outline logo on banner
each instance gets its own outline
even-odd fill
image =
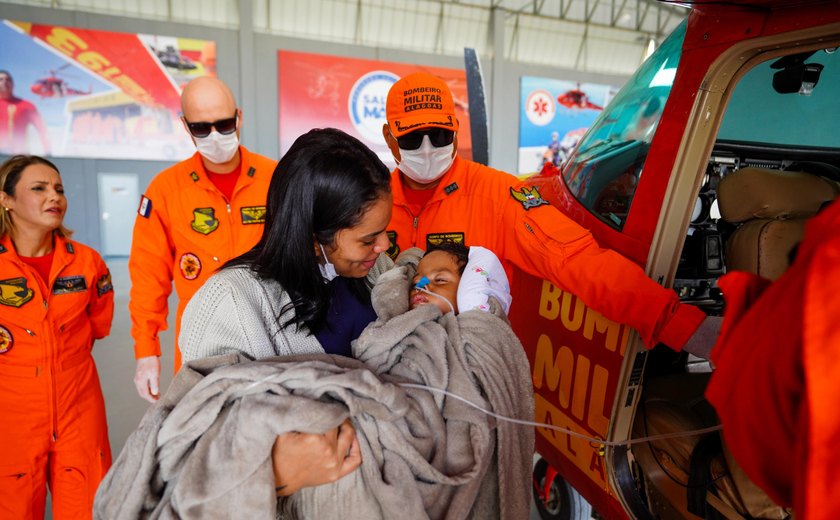
[[[526,115],[529,121],[535,125],[540,126],[544,126],[551,122],[555,115],[556,109],[553,97],[550,93],[544,90],[535,90],[528,95],[525,108]]]
[[[358,79],[351,89],[348,102],[349,116],[354,127],[364,139],[372,143],[381,144],[382,138],[382,128],[386,121],[386,102],[389,89],[400,78],[391,72],[379,70],[370,72]]]

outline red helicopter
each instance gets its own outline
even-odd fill
[[[567,108],[576,109],[584,109],[603,110],[603,107],[592,103],[588,100],[587,95],[580,89],[578,83],[578,88],[570,90],[561,95],[557,99],[558,103]]]
[[[84,95],[92,93],[92,86],[86,91],[80,90],[69,86],[66,81],[58,76],[61,71],[70,65],[69,63],[57,69],[49,71],[49,76],[37,80],[31,86],[31,91],[42,98],[60,98],[77,95]]]

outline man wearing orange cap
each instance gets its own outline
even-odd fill
[[[608,318],[634,327],[649,348],[661,342],[678,351],[682,349],[706,358],[719,330],[719,318],[708,318],[696,307],[681,304],[675,293],[658,285],[646,276],[640,267],[614,251],[600,248],[590,233],[542,199],[537,192],[508,174],[456,156],[459,125],[450,89],[440,78],[426,73],[414,73],[399,80],[390,88],[386,105],[387,124],[383,125],[383,135],[397,163],[397,168],[392,175],[393,214],[388,229],[393,255],[412,246],[428,249],[431,244],[445,240],[486,247],[498,255],[509,275],[513,265],[535,276],[547,279],[559,287],[577,295],[589,306]]]

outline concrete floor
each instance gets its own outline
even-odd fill
[[[127,258],[110,258],[105,261],[110,268],[115,292],[115,313],[110,336],[94,344],[94,354],[105,399],[111,447],[114,460],[116,460],[128,437],[138,425],[143,415],[150,405],[138,396],[133,381],[135,363],[133,353],[133,343],[130,333],[131,324],[128,309],[128,293],[130,285],[127,268]],[[160,334],[163,349],[161,390],[165,391],[172,379],[173,363],[174,333],[171,329]],[[540,520],[533,506],[528,520]],[[176,309],[176,300],[174,294],[170,299],[170,309]],[[48,504],[47,518],[51,518],[51,511]],[[174,323],[174,317],[170,314],[170,323]]]

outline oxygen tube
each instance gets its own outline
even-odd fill
[[[443,300],[448,304],[453,315],[455,312],[453,304],[445,297],[432,292],[425,288],[431,281],[424,275],[415,285],[415,289],[416,289],[427,294]]]

